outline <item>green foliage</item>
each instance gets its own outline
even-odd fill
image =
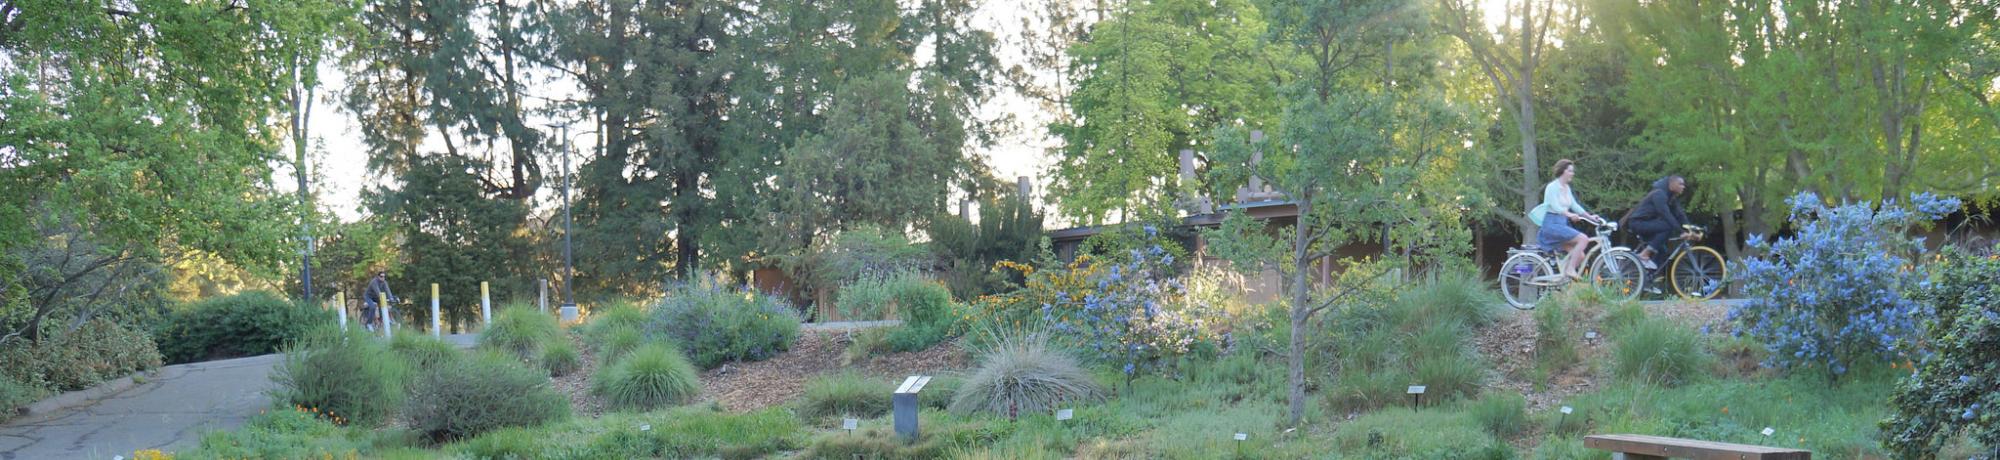
[[[1489,393],[1465,405],[1466,412],[1492,435],[1503,439],[1510,438],[1533,427],[1526,412],[1526,399],[1520,395],[1513,393]]]
[[[960,418],[949,413],[925,410],[918,417],[926,422],[916,441],[905,441],[886,423],[864,423],[861,428],[850,435],[845,431],[824,434],[812,440],[811,444],[799,458],[828,460],[858,458],[881,459],[924,459],[953,457],[952,452],[989,444],[1015,431],[1007,422],[985,418]]]
[[[600,346],[609,333],[619,328],[643,328],[649,319],[646,312],[636,305],[625,301],[615,301],[593,309],[581,329],[585,343],[595,347]]]
[[[333,323],[333,313],[311,305],[295,303],[268,291],[253,291],[229,296],[205,300],[185,307],[174,313],[154,332],[167,363],[180,363],[273,353],[293,341],[302,339],[313,330]]]
[[[1441,276],[1409,288],[1384,303],[1363,303],[1346,307],[1329,323],[1326,339],[1315,346],[1336,356],[1331,396],[1326,400],[1337,410],[1358,411],[1407,402],[1407,385],[1427,385],[1427,399],[1438,402],[1473,396],[1482,384],[1487,366],[1471,346],[1470,339],[1476,335],[1470,323],[1478,321],[1495,304],[1482,284],[1458,281],[1456,277]]]
[[[1553,374],[1579,362],[1579,354],[1576,345],[1583,335],[1576,330],[1572,310],[1578,309],[1569,294],[1564,293],[1549,302],[1543,302],[1533,313],[1537,334],[1535,342],[1535,362],[1538,372],[1545,374]]]
[[[174,453],[174,458],[183,459],[297,458],[347,458],[372,449],[366,440],[330,420],[305,411],[285,409],[271,411],[252,417],[243,427],[233,431],[215,431],[203,435],[198,446],[192,449]]]
[[[1878,442],[1886,434],[1872,428],[1874,423],[1887,416],[1892,409],[1883,403],[1891,396],[1898,373],[1884,367],[1868,366],[1856,368],[1840,385],[1828,385],[1823,376],[1798,374],[1775,379],[1704,379],[1669,389],[1645,382],[1619,381],[1561,403],[1577,410],[1565,419],[1571,428],[1555,429],[1559,413],[1538,414],[1551,431],[1574,437],[1598,433],[1641,433],[1680,438],[1804,449],[1826,454],[1858,458],[1889,458]],[[1775,429],[1771,437],[1760,433],[1766,426]]]
[[[645,328],[646,336],[665,339],[692,353],[689,357],[695,365],[703,369],[716,368],[727,362],[738,361],[747,362],[767,359],[787,350],[797,337],[800,321],[795,312],[780,299],[761,293],[711,286],[685,285],[673,289],[653,309],[652,318]]]
[[[1344,453],[1364,458],[1437,458],[1505,460],[1513,457],[1512,448],[1489,432],[1473,414],[1429,409],[1418,411],[1388,410],[1368,414],[1343,424],[1334,435],[1335,446]]]
[[[537,362],[545,348],[559,341],[566,341],[555,317],[531,308],[515,307],[503,309],[495,315],[492,324],[479,334],[479,347],[506,352],[525,362]]]
[[[602,339],[594,350],[601,365],[615,362],[619,358],[645,344],[645,338],[642,332],[637,328],[622,326],[607,328],[602,334]]]
[[[417,370],[432,369],[459,358],[460,352],[456,346],[426,334],[398,334],[389,343],[389,349],[404,359],[408,365],[408,369]]]
[[[574,372],[581,367],[581,358],[574,345],[564,339],[559,339],[544,347],[540,360],[540,365],[553,377],[562,377]]]
[[[2000,448],[2000,395],[1992,390],[2000,378],[2000,339],[2000,259],[1953,248],[1944,252],[1936,273],[1913,296],[1935,310],[1936,315],[1924,324],[1932,353],[1908,377],[1899,380],[1892,402],[1895,412],[1879,424],[1885,435],[1883,446],[1904,458],[1926,458],[1936,456],[1960,433],[1991,448]]]
[[[11,376],[0,373],[0,422],[11,418],[18,413],[18,409],[36,402],[47,393],[47,390],[31,384],[17,380]]]
[[[284,360],[273,372],[272,400],[280,407],[301,407],[314,409],[339,423],[363,426],[377,426],[395,414],[401,402],[408,366],[379,341],[373,339],[359,328],[343,333],[334,328],[323,328],[289,347],[285,353]]]
[[[483,353],[424,370],[411,387],[407,405],[403,410],[410,429],[435,442],[463,439],[503,427],[534,426],[566,418],[571,414],[568,398],[553,388],[544,370],[525,367],[511,356]]]
[[[82,390],[135,372],[160,367],[162,360],[152,340],[145,334],[103,319],[97,319],[83,324],[76,329],[36,343],[0,349],[0,376],[32,390],[27,394],[38,394],[45,390],[64,391]]]
[[[684,404],[691,401],[699,394],[701,387],[697,373],[680,351],[667,344],[654,343],[642,346],[609,366],[600,368],[593,381],[593,391],[614,408],[633,410],[648,410]]]
[[[1014,417],[1019,414],[1051,412],[1060,404],[1071,402],[1085,403],[1100,400],[1102,389],[1093,378],[1083,370],[1070,353],[1049,344],[1046,339],[1035,337],[1016,337],[1007,339],[982,355],[976,370],[966,378],[954,397],[951,407],[953,412],[964,414],[978,412]]]
[[[1645,319],[1613,336],[1616,345],[1613,350],[1613,373],[1621,378],[1649,382],[1667,386],[1680,385],[1699,378],[1708,371],[1712,358],[1701,344],[1695,331],[1660,319]]]
[[[1023,281],[1017,274],[997,269],[995,263],[1003,260],[1024,263],[1031,262],[1046,239],[1043,231],[1044,215],[1027,200],[1014,193],[980,201],[976,226],[966,216],[944,215],[934,217],[927,231],[930,238],[929,248],[938,259],[945,273],[944,279],[953,296],[960,299],[971,299],[1000,292],[1008,286]]]
[[[799,410],[800,415],[809,419],[821,419],[840,416],[849,416],[867,419],[879,417],[890,411],[890,394],[894,388],[887,382],[870,378],[858,373],[849,371],[819,376],[807,382],[802,397]],[[933,392],[937,389],[927,388]]]
[[[901,233],[872,226],[862,226],[840,232],[820,241],[802,255],[787,261],[787,269],[798,279],[816,287],[833,287],[853,284],[871,279],[878,281],[895,274],[913,272],[929,266],[929,254],[920,246],[914,245]],[[886,300],[886,294],[865,294],[878,302]]]
[[[888,350],[902,352],[922,351],[952,336],[959,321],[959,313],[946,287],[911,271],[885,277],[867,277],[842,289],[838,303],[842,316],[851,319],[878,319],[892,313],[903,320],[903,325],[888,332],[886,336],[870,337],[881,340],[878,348],[874,342],[861,351]]]
[[[772,408],[746,413],[725,412],[707,407],[685,407],[640,414],[610,413],[600,418],[578,418],[566,423],[554,423],[532,428],[502,428],[443,447],[438,454],[456,454],[473,458],[564,459],[696,458],[747,459],[766,458],[780,452],[799,449],[804,443],[804,428],[799,419],[783,408]]]

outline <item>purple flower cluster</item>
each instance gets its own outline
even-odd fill
[[[1060,295],[1061,305],[1043,305],[1043,317],[1061,334],[1076,334],[1100,362],[1118,363],[1127,377],[1171,367],[1176,358],[1202,339],[1204,320],[1187,314],[1186,308],[1176,308],[1189,301],[1185,284],[1169,276],[1172,257],[1158,244],[1129,252],[1129,261],[1110,266],[1097,278],[1094,290],[1077,299],[1068,294]]]

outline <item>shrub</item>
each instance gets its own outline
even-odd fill
[[[544,348],[540,363],[551,377],[560,377],[568,375],[581,367],[581,358],[574,346],[568,340],[558,339]]]
[[[15,415],[20,408],[36,402],[46,391],[39,387],[15,380],[14,378],[6,375],[0,375],[0,421],[4,421]]]
[[[2000,257],[1975,255],[1959,250],[1946,250],[1937,275],[1919,288],[1914,296],[1934,308],[1936,316],[1926,322],[1931,353],[1909,377],[1901,380],[1891,401],[1896,411],[1881,423],[1884,436],[1883,445],[1902,458],[1934,458],[1961,432],[1991,448],[2000,449],[2000,416],[1994,409],[2000,407],[2000,393],[1992,390],[2000,384],[2000,343]]]
[[[862,418],[875,418],[887,413],[890,408],[891,388],[884,383],[850,371],[816,377],[806,383],[799,414],[808,418],[822,418],[846,415]]]
[[[840,232],[832,237],[820,240],[803,256],[786,261],[787,269],[793,273],[796,279],[815,289],[841,286],[866,277],[914,270],[932,265],[932,256],[921,246],[912,244],[899,232],[868,226],[863,226]]]
[[[1579,338],[1571,322],[1570,301],[1553,301],[1544,303],[1534,311],[1533,318],[1536,324],[1537,334],[1535,342],[1536,366],[1542,373],[1555,373],[1576,363],[1579,359],[1576,342]]]
[[[1671,386],[1676,386],[1698,377],[1708,365],[1710,358],[1695,332],[1660,319],[1644,319],[1617,335],[1614,351],[1614,374],[1620,377]]]
[[[891,330],[887,328],[872,328],[863,330],[851,332],[851,341],[843,352],[843,364],[850,364],[861,361],[875,354],[888,351],[890,347],[888,339]]]
[[[1507,438],[1527,430],[1530,424],[1526,411],[1526,401],[1521,395],[1513,393],[1492,393],[1484,396],[1470,403],[1466,410],[1475,420],[1489,432],[1498,437]]]
[[[554,317],[534,309],[516,307],[504,309],[496,315],[493,321],[479,336],[479,345],[483,348],[494,349],[508,353],[525,362],[536,362],[545,347],[561,339],[561,328]]]
[[[688,357],[701,369],[710,369],[731,361],[758,361],[770,358],[788,349],[798,334],[800,320],[792,310],[777,298],[752,291],[693,285],[686,285],[673,288],[655,309],[646,331],[648,336],[666,339],[693,353]]]
[[[884,336],[882,345],[887,351],[900,352],[917,352],[926,350],[951,338],[950,325],[936,324],[934,325],[904,326],[893,329]]]
[[[1956,199],[1940,200],[1928,194],[1912,196],[1916,211],[1893,202],[1884,202],[1879,210],[1864,202],[1826,207],[1815,194],[1802,193],[1787,201],[1791,206],[1790,221],[1797,230],[1795,236],[1768,241],[1753,235],[1748,246],[1768,256],[1745,259],[1736,270],[1749,294],[1749,302],[1732,307],[1729,318],[1744,325],[1736,331],[1752,335],[1771,349],[1767,365],[1788,368],[1825,365],[1828,377],[1837,378],[1858,360],[1873,357],[1890,361],[1911,351],[1920,332],[1918,321],[1930,314],[1924,305],[1901,295],[1901,289],[1917,284],[1910,255],[1923,251],[1922,243],[1904,233],[1910,226],[1948,213],[1959,207]]]
[[[425,334],[403,334],[394,336],[389,345],[389,349],[406,361],[411,369],[430,369],[441,365],[458,357],[459,351],[456,346]]]
[[[160,367],[162,358],[153,341],[145,334],[103,319],[94,319],[71,331],[49,337],[37,343],[0,350],[0,375],[10,376],[17,382],[30,387],[69,391],[85,389],[107,380],[118,378],[137,371]]]
[[[632,304],[620,301],[610,303],[600,309],[594,310],[582,329],[584,339],[589,346],[598,347],[613,332],[621,328],[638,329],[643,328],[649,320],[645,311]]]
[[[1427,401],[1440,402],[1472,396],[1482,383],[1487,367],[1468,342],[1474,333],[1471,325],[1485,320],[1481,311],[1492,307],[1463,304],[1480,300],[1482,294],[1463,292],[1478,286],[1459,281],[1458,275],[1437,275],[1430,282],[1444,283],[1436,286],[1421,285],[1384,301],[1362,301],[1337,311],[1328,322],[1330,329],[1315,346],[1336,357],[1334,361],[1333,391],[1326,401],[1338,410],[1358,411],[1407,402],[1406,388],[1410,385],[1427,385]]]
[[[594,391],[614,408],[648,410],[687,403],[699,394],[701,387],[696,371],[679,351],[666,344],[655,343],[640,347],[610,366],[600,369],[600,373],[594,381]]]
[[[1432,324],[1440,322],[1459,322],[1471,327],[1482,327],[1495,321],[1499,316],[1502,303],[1477,273],[1467,270],[1446,269],[1432,272],[1417,283],[1414,288],[1405,290],[1398,294],[1394,301],[1408,306],[1391,310],[1391,321],[1397,324]]]
[[[462,439],[503,427],[532,426],[566,418],[570,415],[569,399],[553,389],[544,372],[524,366],[510,356],[482,353],[422,372],[418,382],[411,389],[408,405],[405,409],[409,428],[435,442]]]
[[[1043,320],[1053,322],[1056,334],[1076,336],[1098,362],[1120,364],[1128,383],[1139,374],[1172,372],[1176,370],[1181,357],[1192,349],[1196,343],[1210,339],[1202,313],[1209,307],[1189,305],[1186,286],[1174,275],[1174,258],[1158,243],[1143,250],[1131,250],[1130,261],[1110,266],[1095,281],[1094,293],[1077,296],[1064,295],[1057,303],[1042,305]],[[1157,232],[1150,226],[1145,229],[1149,236],[1157,237]]]
[[[314,306],[295,303],[268,291],[252,291],[230,296],[208,299],[183,308],[168,317],[154,335],[166,362],[179,363],[275,353],[290,342],[302,339],[314,329],[333,323],[333,313]]]
[[[643,345],[645,341],[643,333],[639,329],[620,325],[612,327],[602,333],[602,338],[596,349],[600,365],[608,365],[615,362],[619,358]]]
[[[772,408],[745,414],[734,414],[712,409],[689,407],[631,417],[607,417],[604,432],[596,435],[576,457],[593,458],[702,458],[747,459],[772,458],[778,453],[797,449],[802,446],[804,435],[800,421],[786,409]]]
[[[374,426],[390,418],[400,404],[407,368],[403,361],[359,328],[343,333],[334,328],[325,328],[292,346],[285,354],[283,362],[274,370],[272,398],[279,406],[312,408],[341,424]]]
[[[331,458],[360,458],[362,450],[369,447],[354,439],[339,425],[317,414],[291,409],[270,411],[253,417],[242,427],[234,431],[214,431],[202,436],[199,445],[191,449],[176,453],[175,458],[192,459],[240,459],[257,458],[280,459]]]
[[[954,412],[965,413],[981,412],[1012,417],[1022,413],[1042,413],[1051,411],[1063,402],[1096,400],[1100,398],[1101,388],[1078,364],[1074,357],[1049,345],[1045,340],[1032,337],[1008,338],[981,357],[979,367],[966,378],[957,392],[951,407]]]

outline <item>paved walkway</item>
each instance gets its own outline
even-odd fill
[[[0,425],[0,460],[83,459],[107,460],[122,455],[129,458],[137,450],[149,449],[178,450],[194,447],[203,433],[214,430],[233,430],[271,405],[265,392],[271,388],[270,374],[282,355],[272,355],[165,366],[141,384],[91,403],[49,413],[26,416]],[[461,346],[471,346],[475,335],[451,335],[446,339]]]

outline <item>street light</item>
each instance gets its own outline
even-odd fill
[[[572,294],[575,288],[571,237],[573,220],[571,213],[570,190],[571,184],[569,158],[572,144],[568,131],[568,122],[556,124],[559,138],[562,142],[562,166],[563,184],[562,188],[564,220],[563,247],[564,269],[564,300],[559,310],[562,322],[574,321],[580,314]]]

